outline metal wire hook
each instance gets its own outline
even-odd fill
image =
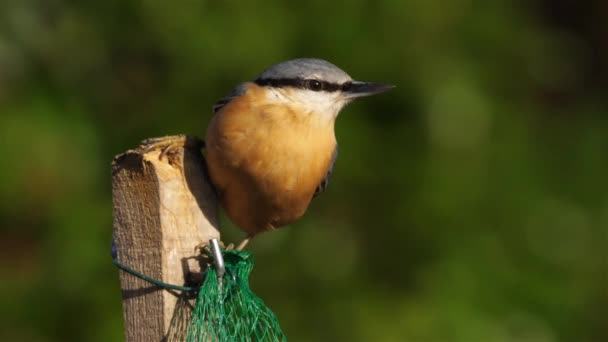
[[[221,283],[223,279],[223,277],[225,273],[225,266],[223,257],[219,243],[218,239],[213,238],[209,242],[213,255],[214,263],[218,279]]]

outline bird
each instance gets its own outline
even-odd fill
[[[299,58],[278,63],[266,69],[253,80],[239,84],[227,95],[213,105],[213,115],[205,135],[205,155],[210,181],[216,190],[221,205],[232,222],[248,235],[235,249],[243,250],[255,235],[293,223],[304,215],[313,198],[326,190],[338,155],[338,148],[334,128],[336,119],[343,108],[355,99],[382,93],[395,87],[391,84],[355,81],[345,71],[325,60],[313,58]]]

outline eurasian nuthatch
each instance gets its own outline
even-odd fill
[[[342,108],[354,99],[384,92],[395,86],[385,84],[355,81],[343,70],[324,60],[304,58],[279,63],[262,72],[254,81],[240,84],[228,95],[217,102],[213,107],[214,115],[208,128],[205,140],[207,162],[211,180],[230,219],[249,235],[237,248],[242,249],[254,235],[294,222],[303,215],[313,197],[325,190],[337,156],[337,145],[334,130],[335,119]]]

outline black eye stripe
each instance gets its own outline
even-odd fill
[[[312,79],[294,78],[269,78],[265,79],[257,79],[253,82],[260,86],[281,87],[292,87],[302,89],[309,89],[319,91],[334,92],[340,90],[347,90],[351,87],[351,82],[345,82],[344,84],[340,84],[317,80]],[[317,83],[316,86],[312,84]]]

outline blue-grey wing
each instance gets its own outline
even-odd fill
[[[316,189],[313,197],[315,197],[326,190],[328,186],[330,176],[331,176],[338,154],[338,147],[336,144],[336,146],[333,153],[331,162],[325,177],[317,187]]]
[[[212,108],[214,114],[218,112],[220,110],[227,104],[234,99],[242,95],[246,92],[246,83],[242,83],[238,85],[231,91],[231,92],[219,100],[215,102]]]

